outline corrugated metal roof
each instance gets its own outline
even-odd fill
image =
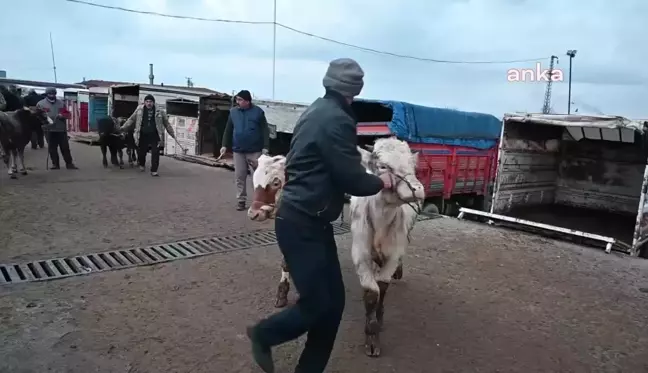
[[[296,123],[299,118],[309,105],[303,104],[269,100],[254,100],[253,103],[264,110],[268,123],[276,126],[277,132],[288,133],[292,133]]]
[[[553,125],[567,127],[582,127],[615,128],[629,128],[639,132],[644,132],[644,127],[648,122],[632,120],[620,116],[598,115],[573,115],[551,114],[532,114],[518,113],[512,114],[508,113],[504,115],[504,120],[519,122],[531,122],[541,124]]]
[[[103,87],[108,88],[115,85],[138,85],[145,89],[166,89],[174,91],[174,92],[179,91],[185,92],[191,94],[196,94],[205,95],[218,94],[222,93],[207,88],[199,87],[191,87],[171,85],[161,84],[156,84],[152,85],[144,83],[122,82],[115,81],[93,80],[84,80],[83,82],[77,83],[89,87]]]
[[[83,85],[76,84],[58,83],[38,81],[34,81],[18,79],[0,78],[0,84],[9,85],[13,84],[14,85],[19,85],[35,87],[42,87],[44,88],[49,87],[53,87],[58,89],[75,88],[85,89],[86,87]]]

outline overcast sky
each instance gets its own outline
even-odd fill
[[[565,54],[568,49],[578,49],[573,68],[572,100],[579,111],[587,113],[600,112],[634,118],[648,118],[648,74],[645,67],[648,56],[648,2],[644,0],[600,0],[578,1],[554,0],[404,0],[397,1],[352,0],[277,0],[277,21],[300,30],[349,43],[390,52],[437,59],[473,61],[541,58],[541,70],[549,67],[549,56],[557,54],[566,81],[553,84],[552,106],[556,112],[566,112],[569,58]],[[273,27],[269,25],[230,24],[165,18],[97,8],[58,0],[0,0],[2,10],[0,68],[6,70],[9,77],[33,80],[53,81],[48,32],[53,34],[59,82],[79,83],[83,78],[122,81],[148,82],[148,63],[154,63],[156,83],[183,85],[190,76],[195,85],[230,93],[234,90],[249,89],[256,97],[271,98]],[[366,74],[362,97],[399,100],[425,105],[491,113],[500,116],[507,111],[541,111],[547,82],[508,82],[508,69],[536,69],[536,62],[509,64],[445,64],[416,61],[363,52],[278,28],[276,55],[276,100],[310,102],[323,92],[321,80],[330,59],[352,57],[362,65]],[[273,21],[273,0],[90,0],[96,3],[182,15],[252,21]]]

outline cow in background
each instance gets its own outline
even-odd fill
[[[30,89],[27,95],[23,97],[24,103],[26,107],[32,108],[37,106],[38,102],[46,98],[46,94],[40,94],[36,93],[34,89]],[[44,132],[41,126],[33,131],[31,141],[31,148],[33,149],[44,148],[45,143],[44,140]]]
[[[4,163],[9,169],[8,173],[11,179],[16,179],[18,170],[23,175],[27,175],[27,171],[24,162],[24,150],[27,144],[31,141],[32,133],[38,128],[44,125],[52,124],[53,122],[46,112],[39,108],[28,108],[24,107],[14,111],[6,112],[0,112],[0,144],[4,150],[3,159]],[[19,170],[17,163],[21,164]]]
[[[124,144],[126,149],[126,153],[128,158],[129,167],[133,167],[137,160],[137,147],[135,143],[134,136],[134,128],[124,133]],[[122,117],[118,117],[116,122],[120,128],[125,123],[128,118]]]
[[[122,169],[124,164],[123,159],[123,149],[125,146],[125,141],[121,133],[119,132],[116,120],[110,117],[106,117],[98,120],[98,124],[99,142],[102,155],[102,163],[105,169],[108,167],[108,163],[106,155],[108,150],[110,151],[111,164]]]

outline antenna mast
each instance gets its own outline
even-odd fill
[[[549,114],[551,111],[551,100],[552,82],[552,78],[554,66],[554,59],[558,64],[558,57],[552,54],[551,59],[550,66],[548,74],[549,77],[545,94],[542,112],[544,114]]]
[[[52,33],[51,32],[49,33],[51,52],[53,68],[54,78],[55,83],[57,83],[57,74],[55,60],[54,50],[52,37]]]

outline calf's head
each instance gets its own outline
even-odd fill
[[[275,217],[277,206],[281,191],[286,181],[285,170],[286,157],[280,155],[274,156],[261,155],[256,162],[256,167],[252,176],[253,185],[254,191],[252,204],[248,210],[247,214],[250,219],[254,221],[262,221]]]
[[[380,175],[386,173],[391,173],[394,177],[394,184],[392,190],[385,190],[381,193],[381,197],[389,204],[399,204],[417,202],[422,201],[425,197],[425,191],[423,186],[416,176],[416,167],[418,160],[418,153],[412,153],[407,143],[394,137],[376,140],[370,151],[358,147],[362,157],[362,163],[369,172],[376,175]]]
[[[15,112],[16,117],[23,126],[27,126],[30,130],[34,131],[44,125],[52,124],[53,122],[46,112],[42,109],[37,107],[24,107]]]

